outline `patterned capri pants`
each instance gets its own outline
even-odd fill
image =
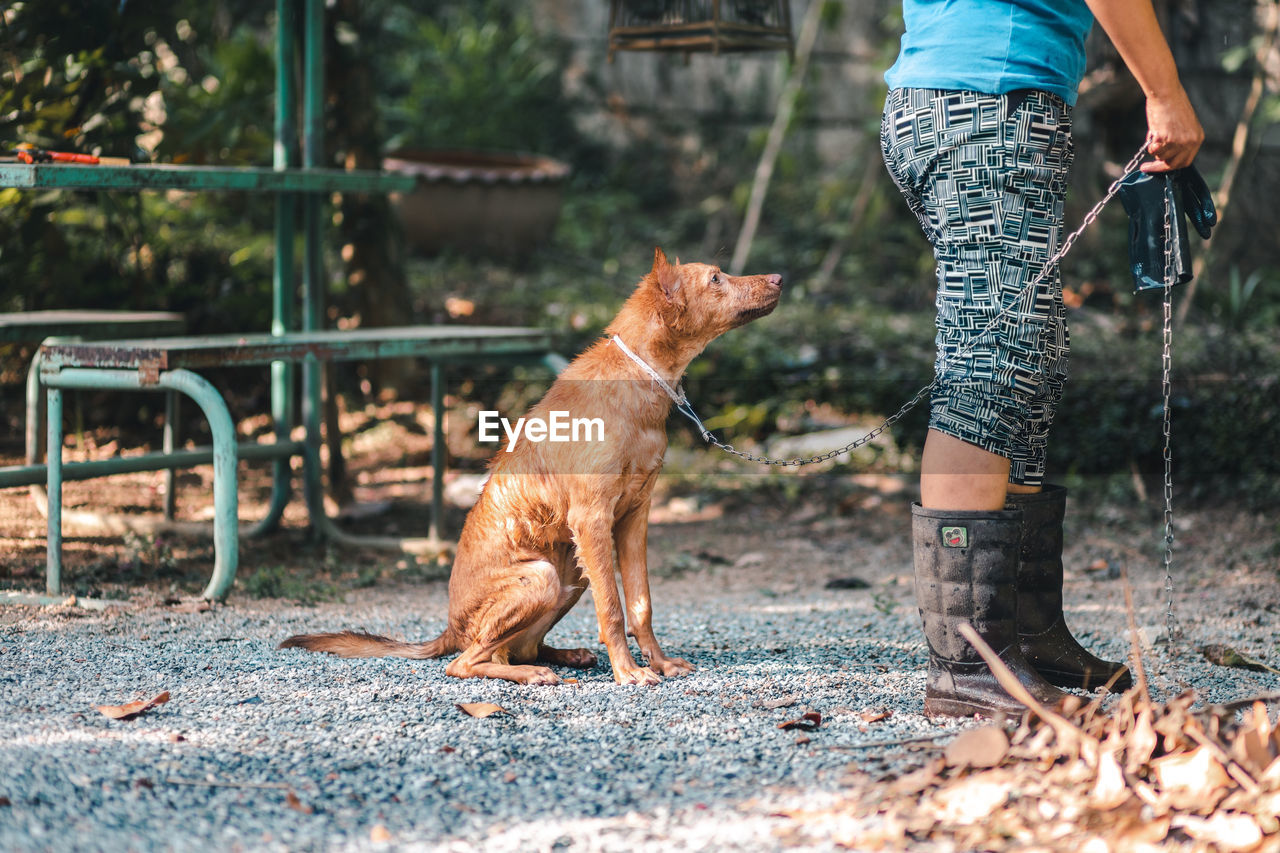
[[[920,89],[890,90],[881,123],[881,146],[888,170],[932,244],[937,264],[937,320],[935,384],[931,400],[930,427],[1011,460],[1010,481],[1033,486],[1043,483],[1047,437],[1066,379],[1069,342],[1059,274],[1056,268],[1032,291],[1026,289],[1057,248],[1073,151],[1070,109],[1059,97],[1041,91],[1023,90],[1002,95]]]

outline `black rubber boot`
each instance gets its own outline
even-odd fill
[[[1022,512],[1019,564],[1017,576],[1019,642],[1024,656],[1050,683],[1063,687],[1094,689],[1107,683],[1118,672],[1122,672],[1111,688],[1117,692],[1127,690],[1133,683],[1125,665],[1100,659],[1082,647],[1066,626],[1063,613],[1063,525],[1067,492],[1065,487],[1046,485],[1040,494],[1009,494],[1007,506]]]
[[[1002,688],[977,651],[958,633],[957,624],[967,621],[1039,702],[1052,707],[1066,695],[1043,678],[1024,658],[1018,644],[1016,615],[1017,599],[1015,584],[1021,513],[1017,511],[972,512],[934,510],[912,505],[916,597],[930,653],[924,708],[926,716],[1018,715],[1026,709]]]

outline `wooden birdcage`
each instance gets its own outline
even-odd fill
[[[709,52],[714,54],[786,49],[790,54],[794,51],[789,0],[612,0],[610,13],[609,56],[611,61],[616,50],[636,51]]]

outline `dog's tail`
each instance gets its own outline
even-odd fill
[[[325,652],[346,658],[389,657],[400,657],[414,659],[437,658],[457,650],[447,631],[439,637],[428,642],[416,643],[401,642],[383,636],[349,630],[340,632],[296,635],[281,642],[277,648],[300,648],[315,652]]]

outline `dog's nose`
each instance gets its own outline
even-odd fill
[[[766,277],[767,282],[772,285],[780,287],[782,283],[782,277],[778,274],[771,274]]]

